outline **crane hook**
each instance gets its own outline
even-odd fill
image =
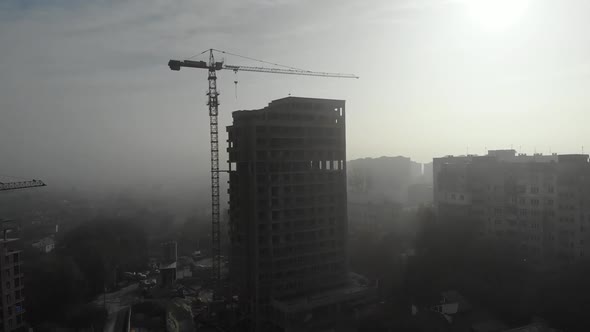
[[[237,87],[238,83],[237,76],[237,70],[234,70],[234,72],[236,79],[234,80],[235,88],[235,97],[237,101]]]

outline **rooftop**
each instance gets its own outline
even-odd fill
[[[331,99],[314,98],[296,97],[290,96],[287,97],[271,101],[267,106],[261,109],[243,110],[239,110],[232,113],[234,117],[246,113],[250,115],[252,112],[263,113],[270,110],[279,112],[296,110],[297,111],[307,111],[329,110],[333,111],[335,107],[344,107],[345,100]],[[279,107],[283,105],[294,105],[294,107]]]
[[[269,105],[285,103],[292,102],[300,101],[309,102],[330,103],[344,103],[345,101],[346,100],[335,99],[315,98],[303,97],[290,96],[282,98],[271,101]]]

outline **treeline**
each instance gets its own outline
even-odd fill
[[[147,261],[147,240],[140,221],[108,219],[100,219],[82,225],[70,231],[59,241],[55,250],[42,256],[28,248],[25,252],[23,270],[25,274],[25,281],[27,320],[34,325],[51,323],[71,327],[88,327],[93,320],[99,321],[104,320],[106,313],[102,310],[86,305],[106,289],[112,289],[123,271],[145,268]]]
[[[511,326],[527,325],[536,316],[547,321],[550,326],[566,331],[587,331],[586,315],[590,310],[588,295],[590,291],[590,265],[587,261],[571,264],[564,263],[552,268],[542,268],[519,255],[512,244],[498,239],[487,241],[479,233],[476,225],[472,220],[457,218],[443,220],[437,217],[431,208],[424,207],[413,212],[412,221],[415,225],[416,234],[400,234],[393,230],[382,233],[365,231],[354,235],[349,242],[350,262],[353,270],[379,282],[380,294],[385,303],[382,314],[378,312],[370,318],[367,326],[405,330],[413,329],[409,309],[411,304],[427,304],[439,300],[440,291],[455,289],[479,307],[487,309],[505,323]],[[403,256],[407,248],[415,248],[415,256]]]
[[[423,226],[416,239],[416,243],[418,255],[408,263],[405,286],[408,293],[418,298],[447,289],[455,289],[473,301],[497,315],[501,320],[510,325],[528,324],[533,317],[541,317],[553,327],[568,331],[587,331],[586,314],[590,308],[588,297],[590,293],[590,265],[587,261],[573,264],[563,263],[551,268],[533,263],[520,254],[514,244],[497,238],[486,240],[478,233],[476,226],[472,220],[457,218],[450,220],[437,220],[431,212],[421,211],[420,221]]]

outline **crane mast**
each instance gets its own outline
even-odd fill
[[[218,93],[217,88],[216,65],[212,49],[210,51],[209,57],[208,76],[209,89],[207,93],[208,97],[208,101],[210,124],[210,139],[211,161],[211,200],[212,214],[211,218],[212,230],[212,272],[215,285],[214,297],[217,297],[221,286],[220,227],[220,213],[219,190],[219,157],[218,124]]]
[[[219,104],[218,100],[217,81],[216,71],[223,70],[256,72],[267,73],[322,77],[345,78],[358,78],[358,76],[350,74],[319,72],[308,71],[289,67],[285,68],[253,67],[249,66],[227,65],[222,62],[216,62],[214,56],[214,51],[225,53],[227,52],[212,49],[200,53],[203,54],[209,52],[209,57],[208,62],[203,61],[185,60],[170,60],[168,64],[171,70],[178,71],[183,67],[189,68],[204,69],[208,69],[208,93],[207,91],[210,123],[211,176],[211,202],[212,212],[211,219],[212,231],[211,235],[212,243],[212,278],[215,284],[214,291],[214,299],[219,299],[219,292],[221,289],[221,259],[220,226],[219,159],[218,122],[218,108]]]

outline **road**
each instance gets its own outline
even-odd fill
[[[140,291],[137,283],[134,283],[117,291],[98,296],[93,302],[95,304],[101,306],[106,305],[108,316],[104,331],[114,332],[117,331],[121,331],[123,326],[125,326],[127,315],[127,308],[138,301],[140,297]]]

